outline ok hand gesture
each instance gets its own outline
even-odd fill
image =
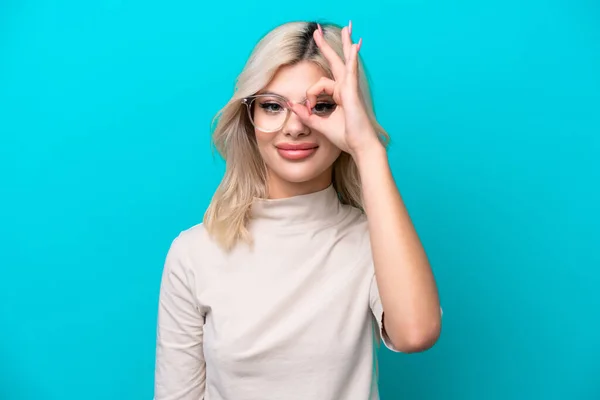
[[[321,26],[313,34],[314,40],[331,67],[333,79],[323,77],[306,92],[307,104],[289,104],[292,109],[306,125],[318,131],[324,135],[336,146],[354,157],[358,154],[373,146],[381,146],[374,128],[370,120],[359,92],[358,65],[358,53],[362,44],[362,39],[357,43],[353,43],[351,37],[352,23],[342,29],[342,38],[344,58],[343,60],[325,40]],[[333,100],[337,105],[335,111],[326,117],[311,113],[311,109],[316,105],[317,97],[323,93],[332,96]]]

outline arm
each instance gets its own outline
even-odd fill
[[[360,94],[358,53],[362,45],[362,40],[353,44],[349,25],[341,31],[344,60],[329,45],[320,26],[313,34],[314,40],[331,67],[334,80],[323,78],[307,91],[307,105],[289,104],[292,109],[304,123],[322,133],[335,145],[352,156],[356,162],[362,182],[364,205],[367,216],[376,277],[385,319],[385,332],[396,349],[403,352],[411,352],[423,350],[433,345],[440,333],[441,315],[436,285],[424,250],[416,233],[404,204],[392,177],[385,149],[379,140]],[[335,111],[327,119],[309,112],[319,93],[325,93],[332,96],[337,106]]]
[[[166,259],[161,285],[159,299],[155,377],[155,400],[200,400],[204,398],[205,382],[205,363],[203,353],[203,322],[204,318],[196,304],[193,294],[191,274],[184,266],[185,253],[179,238],[173,242]]]
[[[364,205],[367,216],[376,279],[383,308],[385,332],[396,349],[403,352],[415,352],[424,350],[432,346],[438,339],[441,329],[441,313],[436,284],[426,255],[392,176],[385,148],[377,142],[354,155],[362,181]]]

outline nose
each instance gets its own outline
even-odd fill
[[[308,136],[310,133],[310,128],[304,124],[296,114],[290,110],[290,114],[284,126],[284,134],[293,138],[299,138],[297,137]]]

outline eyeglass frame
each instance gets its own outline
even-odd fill
[[[247,106],[246,107],[248,115],[253,126],[263,132],[268,133],[276,132],[280,130],[284,127],[287,122],[292,111],[288,106],[289,100],[281,95],[270,93],[266,93],[264,94],[257,94],[245,97],[240,101]],[[276,129],[270,130],[265,130],[256,126],[252,113],[251,105],[254,100],[262,97],[277,98],[281,100],[283,106],[286,110],[286,116],[280,127]],[[301,102],[297,104],[302,104]]]
[[[288,105],[291,101],[281,95],[273,93],[262,93],[245,97],[241,101],[241,103],[246,105],[248,116],[253,126],[263,132],[268,133],[276,132],[280,130],[284,127],[293,111]],[[252,115],[251,105],[253,101],[261,97],[266,97],[277,98],[282,101],[282,105],[287,111],[285,119],[279,128],[271,130],[264,130],[256,126],[254,119]],[[304,104],[309,100],[306,99],[296,104]]]

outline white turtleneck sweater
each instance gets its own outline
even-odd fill
[[[395,351],[382,329],[382,307],[375,278],[366,218],[358,209],[340,204],[335,189],[331,186],[319,192],[279,200],[256,200],[249,227],[255,245],[240,244],[229,253],[224,252],[209,236],[201,224],[182,232],[173,242],[166,259],[160,292],[155,379],[155,400],[373,400],[379,398],[374,373],[374,343],[379,335],[387,347]]]

